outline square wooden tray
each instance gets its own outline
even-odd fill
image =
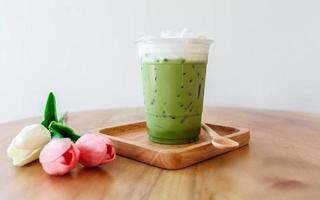
[[[112,141],[116,149],[117,154],[132,159],[165,169],[180,169],[224,153],[237,149],[236,148],[225,150],[216,149],[212,144],[209,135],[203,130],[201,130],[199,141],[193,143],[181,145],[167,145],[154,143],[149,141],[145,121],[138,122],[135,122],[108,127],[98,130],[99,132],[107,135]],[[248,144],[250,137],[250,131],[245,128],[230,127],[206,123],[220,135],[228,137],[240,143],[239,148]]]

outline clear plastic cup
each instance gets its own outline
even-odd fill
[[[137,42],[142,73],[144,97],[147,127],[150,140],[157,143],[170,144],[182,144],[197,141],[199,136],[201,124],[205,84],[206,70],[209,48],[212,40],[197,38],[162,38],[151,37],[141,39]]]

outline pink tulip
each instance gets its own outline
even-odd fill
[[[79,151],[72,141],[68,138],[54,138],[44,147],[40,154],[39,160],[43,167],[44,171],[51,175],[63,175],[67,173],[74,168],[75,168],[78,162],[80,153]]]
[[[105,135],[98,133],[94,133],[90,134],[86,134],[81,137],[81,138],[77,140],[76,145],[77,147],[80,151],[80,156],[79,163],[83,165],[88,167],[92,167],[111,162],[114,160],[116,155],[115,150],[112,143],[110,139],[108,139]]]

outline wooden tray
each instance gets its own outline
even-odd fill
[[[148,140],[148,136],[146,128],[146,121],[139,121],[141,122],[136,122],[108,127],[98,130],[99,132],[107,135],[113,142],[115,146],[117,154],[129,158],[162,168],[167,169],[180,169],[224,153],[237,149],[237,148],[225,150],[216,149],[211,143],[211,139],[205,131],[201,130],[199,141],[193,143],[181,145],[167,145],[154,143]],[[223,126],[212,124],[206,124],[209,126],[221,135],[231,138],[241,144],[238,148],[246,145],[249,143],[250,133],[248,129]]]

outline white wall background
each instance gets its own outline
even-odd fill
[[[158,35],[162,29],[178,29],[186,27],[195,32],[210,36],[215,40],[209,59],[206,90],[206,105],[240,106],[320,112],[320,1],[314,0],[197,0],[129,0],[125,1],[117,0],[0,0],[0,122],[41,114],[48,91],[55,91],[61,112],[67,110],[71,111],[115,107],[138,106],[143,104],[140,75],[136,50],[134,41],[141,36],[147,34]]]

